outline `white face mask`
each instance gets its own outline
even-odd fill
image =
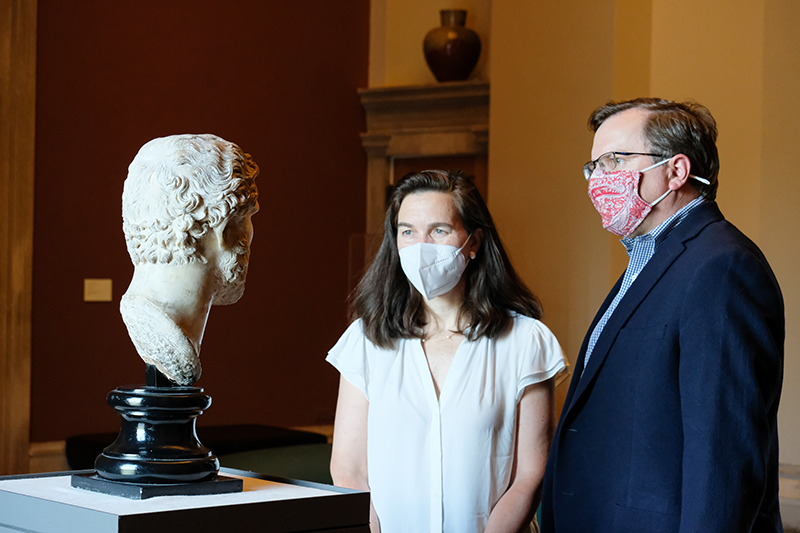
[[[469,236],[460,249],[449,245],[422,242],[400,249],[399,254],[403,271],[412,284],[426,299],[430,300],[451,290],[457,285],[466,266],[466,260],[461,251],[469,240]]]

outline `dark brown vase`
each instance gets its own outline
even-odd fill
[[[469,78],[477,63],[481,52],[481,41],[477,34],[472,30],[465,27],[467,10],[441,10],[441,26],[433,29],[426,34],[423,47],[426,61],[435,78],[440,82],[465,80]]]

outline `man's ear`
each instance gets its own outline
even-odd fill
[[[677,190],[684,186],[689,180],[691,173],[691,163],[688,157],[682,153],[672,157],[672,161],[668,164],[669,174],[669,190]]]

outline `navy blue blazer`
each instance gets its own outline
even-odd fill
[[[778,452],[777,413],[783,375],[784,307],[778,283],[761,251],[723,217],[715,202],[704,202],[690,212],[663,242],[618,305],[597,342],[583,376],[584,360],[589,334],[585,337],[551,448],[543,485],[542,529],[543,533],[642,532],[782,532],[778,495]],[[590,327],[590,333],[619,290],[621,278],[606,299]]]

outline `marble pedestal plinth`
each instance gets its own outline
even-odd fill
[[[224,476],[241,478],[245,489],[238,493],[198,496],[167,496],[141,500],[131,500],[70,487],[71,472],[36,475],[0,477],[0,533],[26,531],[35,533],[192,533],[199,531],[256,531],[266,533],[369,533],[369,493],[315,483],[283,479],[223,467],[220,472]]]

